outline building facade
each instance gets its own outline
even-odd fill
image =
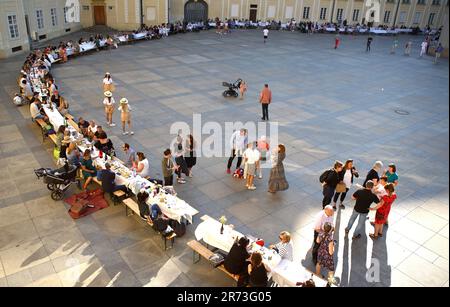
[[[202,16],[211,19],[218,18],[222,19],[231,18],[258,21],[275,20],[285,22],[289,20],[320,22],[340,22],[346,20],[348,24],[365,23],[371,18],[371,8],[376,8],[378,20],[374,20],[374,25],[418,26],[422,28],[430,25],[433,29],[444,25],[444,32],[448,33],[448,0],[0,0],[0,58],[6,57],[29,50],[31,41],[44,41],[86,27],[97,25],[105,25],[118,30],[132,30],[138,28],[141,24],[154,25],[170,22],[183,21],[186,16]],[[444,45],[448,47],[448,34],[443,38]]]

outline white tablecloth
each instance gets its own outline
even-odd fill
[[[52,125],[54,130],[57,131],[62,124],[63,126],[65,122],[65,118],[61,115],[59,111],[57,110],[56,105],[53,105],[53,110],[50,110],[50,109],[49,105],[43,105],[43,109],[47,116],[48,116],[49,120]]]
[[[308,280],[312,277],[317,287],[325,287],[328,282],[314,275],[300,264],[283,259],[272,271],[272,278],[275,283],[282,287],[295,287],[297,282],[304,282]]]
[[[80,53],[89,51],[90,50],[96,49],[96,44],[93,42],[87,42],[80,44]]]
[[[147,32],[142,32],[134,34],[133,33],[133,38],[137,40],[142,39],[143,39],[147,36]]]
[[[325,30],[329,32],[335,32],[336,30],[336,28],[332,27],[326,27]]]

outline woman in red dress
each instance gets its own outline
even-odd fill
[[[375,227],[374,233],[368,235],[373,239],[378,239],[378,237],[382,237],[383,227],[387,220],[391,209],[392,203],[396,200],[397,196],[396,197],[394,185],[395,184],[389,183],[384,186],[387,193],[387,195],[382,196],[381,201],[376,207],[369,209],[372,210],[376,210],[375,223],[374,227]]]

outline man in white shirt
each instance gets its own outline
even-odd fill
[[[268,38],[269,31],[266,27],[263,31],[264,39],[264,43],[266,43],[266,41]]]
[[[232,134],[230,141],[230,146],[232,150],[232,154],[229,159],[228,161],[227,168],[227,173],[230,174],[231,172],[231,166],[233,161],[237,154],[238,157],[236,167],[236,169],[239,169],[241,165],[242,161],[242,155],[247,145],[247,132],[245,129],[241,129],[236,131]]]
[[[256,172],[256,166],[258,162],[260,159],[260,154],[258,150],[256,148],[253,143],[249,143],[247,148],[243,154],[245,160],[246,170],[247,170],[246,175],[247,173],[246,179],[247,179],[246,183],[246,187],[250,190],[255,190],[256,188],[253,183],[255,174]]]
[[[317,257],[319,246],[317,242],[317,238],[319,234],[323,232],[323,228],[326,223],[330,223],[330,224],[334,225],[334,216],[333,218],[334,212],[333,207],[330,205],[326,205],[325,208],[316,215],[314,226],[314,244],[312,254],[314,264],[318,263],[317,262]]]
[[[40,107],[39,102],[38,100],[34,100],[30,105],[30,113],[33,120],[40,119],[42,119],[46,118],[40,113]]]

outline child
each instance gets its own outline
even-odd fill
[[[118,109],[120,112],[121,110],[121,119],[122,125],[123,135],[127,135],[128,133],[131,135],[135,134],[134,133],[133,131],[127,132],[125,128],[127,123],[130,130],[131,130],[131,118],[130,114],[131,108],[128,103],[128,99],[124,98],[123,97],[120,101],[120,105]]]
[[[247,90],[247,86],[245,82],[246,81],[241,81],[239,88],[240,90],[240,95],[241,95],[240,99],[242,100],[244,97],[244,95]]]

